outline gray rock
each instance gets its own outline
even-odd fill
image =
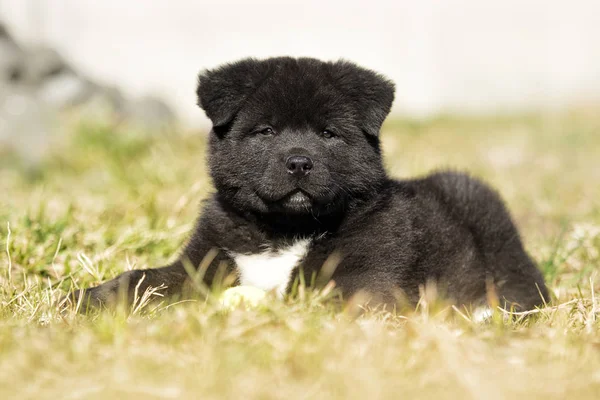
[[[40,46],[29,49],[25,52],[25,59],[26,67],[23,79],[24,83],[31,85],[40,85],[45,81],[61,75],[76,75],[74,70],[70,67],[58,52],[50,47]]]
[[[143,129],[154,131],[159,131],[173,127],[176,122],[176,116],[170,107],[164,101],[152,96],[146,96],[141,98],[132,100],[126,104],[125,111],[125,119],[129,122]]]
[[[113,87],[104,87],[92,84],[91,93],[89,97],[83,102],[77,105],[74,109],[81,119],[102,122],[117,122],[124,118],[124,114],[127,101],[120,91]]]
[[[51,76],[42,82],[38,90],[38,94],[40,99],[50,106],[59,109],[63,109],[75,106],[83,103],[89,100],[93,95],[96,87],[90,82],[83,78],[71,72],[69,72]]]
[[[0,23],[0,83],[6,83],[16,81],[20,79],[24,72],[25,64],[25,56],[22,50],[8,33],[4,27]]]
[[[74,113],[76,118],[84,120],[95,120],[102,123],[118,123],[125,122],[150,132],[163,131],[176,123],[176,116],[169,106],[156,97],[148,96],[132,100],[125,97],[117,88],[104,86],[93,82],[70,66],[58,52],[51,48],[43,46],[22,49],[0,22],[0,153],[6,149],[19,155],[26,165],[35,167],[43,158],[50,146],[52,134],[56,132],[59,125],[55,123],[62,110],[69,110],[69,114]]]
[[[0,85],[0,148],[8,149],[16,152],[27,165],[37,165],[43,158],[50,146],[51,131],[53,126],[53,114],[37,97],[31,89],[23,86],[7,85]]]
[[[0,39],[9,41],[13,43],[14,44],[16,44],[16,42],[12,37],[4,25],[0,21]]]

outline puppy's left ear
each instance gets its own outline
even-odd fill
[[[348,61],[339,61],[332,64],[332,75],[336,81],[337,87],[341,89],[345,94],[357,107],[360,120],[364,131],[371,135],[378,136],[382,124],[389,113],[394,99],[395,86],[392,82],[383,76],[373,71],[358,66]]]
[[[199,76],[197,90],[198,104],[205,112],[207,116],[212,122],[214,127],[222,127],[231,122],[248,96],[258,88],[266,78],[268,74],[268,65],[263,61],[249,58],[238,61],[234,63],[226,64],[216,69],[203,71]]]

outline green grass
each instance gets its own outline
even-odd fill
[[[553,398],[600,399],[600,325],[597,320],[600,255],[600,118],[592,109],[561,113],[479,118],[444,117],[426,121],[389,121],[382,134],[386,163],[393,176],[407,177],[446,167],[466,169],[490,182],[502,192],[523,234],[527,247],[545,274],[554,298],[552,305],[531,316],[505,320],[498,313],[489,324],[475,324],[463,313],[427,297],[416,310],[399,315],[373,309],[361,315],[353,306],[341,311],[309,292],[281,304],[275,301],[258,310],[224,311],[211,301],[149,307],[130,315],[118,312],[87,316],[59,312],[56,301],[71,287],[86,287],[110,278],[127,269],[158,266],[172,259],[193,225],[200,201],[211,189],[204,162],[205,138],[202,132],[149,137],[134,131],[82,124],[68,130],[38,169],[20,165],[8,154],[0,172],[0,399],[51,398],[88,399],[99,398],[204,398],[303,398]]]

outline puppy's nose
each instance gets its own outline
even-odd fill
[[[313,167],[313,162],[309,157],[303,156],[289,156],[286,161],[286,165],[288,173],[293,175],[297,177],[301,177],[309,174]]]

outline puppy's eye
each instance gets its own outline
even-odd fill
[[[337,137],[337,135],[331,131],[326,129],[322,131],[321,136],[328,139],[332,138]]]
[[[274,133],[273,129],[269,127],[267,128],[265,128],[259,131],[260,134],[267,136],[273,135]]]

